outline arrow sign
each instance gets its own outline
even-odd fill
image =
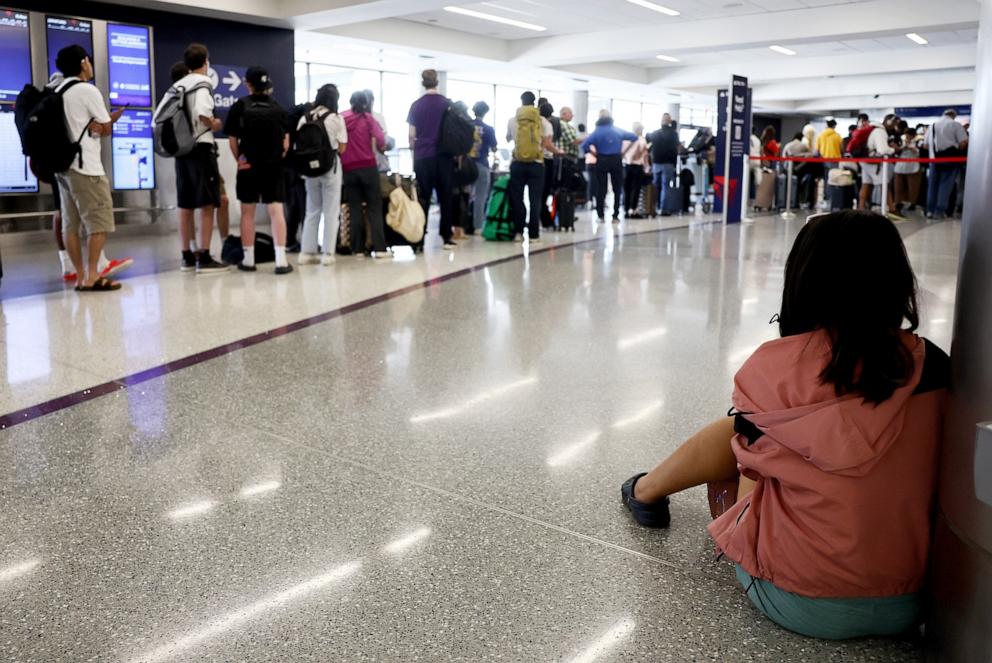
[[[223,77],[222,82],[228,85],[229,89],[232,93],[240,87],[242,83],[241,77],[234,70],[228,69],[228,76]]]

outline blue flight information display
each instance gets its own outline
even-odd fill
[[[135,110],[127,109],[113,126],[111,145],[113,164],[113,189],[118,190],[147,190],[155,188],[153,137],[153,112],[149,110]]]
[[[0,193],[34,193],[38,191],[38,182],[30,169],[27,158],[21,152],[21,142],[14,121],[14,114],[12,105],[0,106]]]
[[[0,102],[14,102],[24,85],[32,82],[30,47],[29,21],[27,12],[9,9],[0,8],[0,80]]]
[[[52,16],[46,16],[47,64],[47,75],[50,76],[58,71],[56,65],[57,56],[60,50],[72,45],[79,45],[92,57],[93,52],[92,21],[70,17]]]
[[[151,72],[151,60],[148,27],[108,23],[107,28],[109,83],[109,98],[112,106],[127,105],[140,107],[152,107]]]

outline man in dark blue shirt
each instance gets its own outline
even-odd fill
[[[485,222],[490,185],[490,175],[489,154],[497,151],[497,141],[493,127],[484,123],[484,118],[491,108],[483,101],[479,101],[472,106],[475,117],[473,124],[477,127],[475,143],[470,154],[475,161],[478,167],[479,174],[474,184],[473,195],[473,228],[464,231],[468,234],[473,234],[475,230],[482,230]]]
[[[605,116],[597,121],[595,131],[586,138],[582,145],[583,150],[592,150],[596,156],[595,176],[596,182],[595,190],[597,215],[600,223],[605,222],[605,202],[608,181],[612,184],[614,196],[613,213],[613,223],[619,223],[619,215],[623,185],[622,145],[624,141],[635,141],[639,138],[632,132],[619,129],[614,126],[613,117]]]

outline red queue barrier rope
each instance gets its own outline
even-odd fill
[[[748,155],[748,159],[752,161],[808,162],[813,163],[913,163],[967,163],[967,157],[953,157],[919,158],[914,159],[891,157],[887,158],[879,157],[858,158],[848,157],[833,158],[809,157],[756,156]]]

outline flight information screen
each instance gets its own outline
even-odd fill
[[[46,16],[47,66],[47,72],[49,76],[58,71],[56,65],[57,56],[60,50],[71,45],[79,45],[92,57],[93,52],[92,21],[69,17],[53,16]]]
[[[13,105],[0,105],[0,193],[34,193],[38,191],[38,184],[37,180],[29,169],[27,158],[22,154],[20,139],[14,121]]]
[[[152,107],[151,72],[151,60],[148,27],[107,23],[109,83],[109,96],[111,105],[117,106],[126,104],[139,107]]]
[[[124,111],[119,121],[114,124],[111,143],[113,166],[113,188],[117,190],[146,190],[155,188],[153,140],[153,112],[149,110],[133,110],[129,109]]]
[[[29,21],[27,12],[9,9],[0,8],[0,69],[0,102],[13,102],[25,84],[32,82],[30,51]],[[14,146],[20,146],[18,141]]]

